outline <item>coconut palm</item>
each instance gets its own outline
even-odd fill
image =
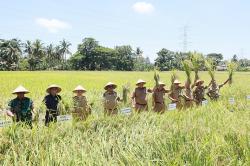
[[[32,42],[28,40],[28,42],[27,40],[25,44],[24,45],[25,49],[24,50],[25,53],[27,53],[27,57],[29,57],[33,56],[32,51],[33,51],[32,46]]]
[[[71,54],[71,52],[69,50],[70,45],[71,47],[71,43],[67,42],[64,38],[61,42],[60,40],[60,51],[64,65],[66,63],[66,59],[68,58],[66,58],[67,54]]]
[[[16,70],[18,66],[17,65],[22,53],[21,46],[21,41],[17,39],[12,39],[10,40],[1,40],[0,43],[0,47],[1,61],[5,61],[6,67],[9,70]]]
[[[31,41],[27,41],[25,44],[25,48],[24,52],[26,52],[28,57],[28,62],[30,66],[30,70],[34,70],[38,67],[36,66],[39,65],[39,69],[41,69],[41,67],[40,63],[42,62],[45,55],[45,51],[43,45],[43,44],[40,39],[39,41],[38,39],[36,40],[32,43]]]
[[[46,55],[46,62],[49,67],[49,68],[53,66],[54,66],[55,62],[55,56],[54,58],[55,51],[54,53],[54,48],[53,44],[49,44],[45,49]]]

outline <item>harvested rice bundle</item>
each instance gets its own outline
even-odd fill
[[[128,98],[128,94],[130,90],[130,87],[128,83],[127,84],[122,86],[123,90],[122,93],[123,99],[123,103],[126,104],[127,104]]]
[[[227,64],[227,68],[229,75],[229,83],[228,81],[229,85],[231,85],[233,81],[232,76],[233,78],[234,70],[235,72],[238,66],[237,63],[233,62],[231,62]]]
[[[212,80],[216,79],[215,78],[215,66],[212,60],[213,59],[209,59],[205,61],[205,65],[207,68],[209,74]]]

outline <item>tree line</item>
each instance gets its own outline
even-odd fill
[[[192,52],[185,53],[181,52],[175,52],[164,48],[157,52],[157,57],[154,63],[151,63],[148,57],[143,57],[143,52],[138,46],[135,50],[129,45],[115,46],[114,48],[110,48],[100,45],[98,41],[93,38],[84,38],[80,44],[78,44],[77,51],[72,54],[69,48],[72,44],[64,39],[56,45],[52,44],[46,45],[40,40],[22,42],[20,39],[12,39],[8,40],[4,39],[0,39],[0,71],[29,70],[33,71],[36,70],[98,70],[96,71],[105,70],[134,71],[149,71],[154,69],[155,67],[162,71],[167,71],[175,69],[183,70],[182,62],[191,58],[193,54],[199,54],[201,58],[200,63],[205,64],[205,59],[212,59],[215,66],[227,63],[223,59],[223,55],[221,54],[213,53],[206,55],[200,53]],[[248,70],[250,65],[250,60],[246,59],[238,59],[236,54],[234,55],[231,61],[238,62],[238,70]],[[205,65],[200,65],[203,66],[200,70],[206,70]]]

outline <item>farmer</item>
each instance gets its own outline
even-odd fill
[[[173,88],[170,94],[169,95],[169,99],[173,102],[171,103],[176,103],[176,107],[179,109],[181,109],[182,108],[181,97],[183,97],[182,94],[182,90],[186,87],[182,86],[181,87],[181,83],[180,81],[176,79],[173,83]]]
[[[186,81],[185,86],[184,93],[183,97],[184,95],[185,103],[185,108],[189,108],[193,106],[193,98],[191,85],[189,81]]]
[[[72,113],[74,119],[79,120],[86,120],[87,116],[91,114],[91,110],[89,106],[88,105],[86,97],[84,94],[86,93],[86,89],[84,88],[80,85],[78,85],[73,91],[73,93],[77,94],[73,97],[73,103],[74,107]]]
[[[158,86],[154,88],[152,96],[153,96],[153,108],[154,112],[160,113],[164,113],[165,111],[165,106],[166,108],[164,98],[165,94],[170,92],[170,90],[167,90],[163,87],[167,86],[162,82],[159,82]]]
[[[32,127],[32,113],[34,108],[33,103],[31,99],[27,97],[25,97],[25,94],[27,94],[30,92],[22,86],[20,85],[14,90],[12,94],[15,94],[17,97],[9,102],[9,105],[8,103],[9,108],[12,113],[7,115],[12,116],[14,121],[17,122],[24,122],[30,126]]]
[[[120,101],[120,99],[117,94],[117,92],[115,92],[115,90],[117,87],[117,85],[111,82],[109,82],[105,85],[104,89],[106,90],[103,95],[104,110],[104,114],[107,115],[113,115],[118,114],[118,101]]]
[[[61,92],[61,90],[62,90],[60,86],[53,84],[48,87],[46,91],[48,94],[49,95],[45,96],[44,100],[43,100],[46,106],[47,111],[46,109],[45,121],[45,125],[48,126],[50,122],[57,122],[57,116],[59,115],[59,111],[58,107],[59,103],[62,99],[60,95],[57,94]]]
[[[137,87],[135,89],[132,95],[132,100],[133,106],[135,109],[135,111],[139,113],[143,111],[148,111],[147,94],[149,91],[151,94],[152,90],[148,89],[148,91],[146,87],[143,86],[146,84],[146,81],[139,79],[136,84]]]
[[[221,88],[230,81],[230,78],[229,78],[222,84],[217,85],[219,84],[217,84],[215,79],[212,79],[209,85],[208,91],[207,94],[211,100],[218,100],[219,96],[220,98],[219,90],[220,92],[220,88]]]
[[[204,96],[205,94],[205,89],[208,89],[206,88],[208,87],[203,85],[204,81],[199,79],[197,80],[196,80],[195,84],[195,88],[193,92],[193,96],[194,100],[195,101],[197,105],[201,105],[202,103],[202,101],[206,100]]]

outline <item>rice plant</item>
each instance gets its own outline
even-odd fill
[[[158,73],[156,69],[154,72],[155,88],[156,87],[160,86],[159,85],[160,78]]]
[[[71,108],[72,92],[76,85],[81,84],[88,90],[86,94],[88,101],[93,102],[92,113],[86,121],[72,122],[62,122],[54,124],[46,128],[42,122],[34,123],[33,130],[19,124],[14,124],[8,127],[0,128],[0,165],[97,165],[250,165],[250,151],[249,144],[250,136],[249,132],[250,120],[250,101],[246,99],[246,95],[249,95],[250,89],[250,81],[249,72],[235,72],[233,76],[235,80],[240,80],[238,83],[231,86],[230,91],[226,88],[221,89],[221,98],[216,102],[209,101],[208,105],[204,107],[195,107],[180,111],[168,111],[161,115],[150,111],[139,114],[132,114],[128,116],[121,114],[109,117],[103,115],[102,101],[103,87],[108,81],[114,81],[118,86],[117,91],[120,95],[123,91],[123,84],[128,82],[130,88],[134,88],[136,80],[139,78],[146,80],[148,88],[154,86],[155,82],[152,78],[153,72],[0,72],[0,77],[5,79],[0,85],[0,101],[3,110],[6,109],[9,100],[15,97],[11,93],[14,88],[22,83],[31,93],[27,95],[34,101],[35,108],[34,112],[43,112],[43,106],[41,102],[46,94],[45,90],[50,83],[57,83],[63,88],[61,95],[63,99],[63,104]],[[183,82],[186,78],[186,72],[173,71],[175,72],[165,72],[161,74],[161,79],[167,80],[170,83],[177,78]],[[227,72],[218,72],[215,80],[222,81],[228,77]],[[207,72],[200,71],[199,74],[206,82],[211,79]],[[235,98],[235,105],[230,105],[228,100],[233,94]],[[167,98],[165,99],[166,104],[172,102]],[[12,120],[3,115],[3,119]]]
[[[208,59],[205,61],[205,65],[208,71],[208,73],[213,81],[215,78],[215,66],[212,59]]]
[[[126,105],[128,101],[128,94],[130,91],[130,86],[128,83],[122,86],[122,99],[124,104]]]
[[[229,84],[230,86],[233,82],[233,75],[236,70],[238,66],[237,63],[233,62],[231,62],[227,64],[227,67],[229,75]]]
[[[176,71],[177,70],[173,70],[171,74],[171,88],[170,88],[173,92],[174,88],[174,82],[177,78],[178,80],[178,77]]]
[[[189,84],[191,84],[191,69],[192,71],[191,66],[192,65],[191,61],[187,60],[186,60],[182,62],[183,68],[186,74],[187,82]]]
[[[199,77],[198,73],[202,66],[201,60],[202,62],[203,58],[202,54],[201,54],[197,52],[193,52],[191,53],[190,54],[191,61],[192,63],[192,67],[195,73],[195,77],[194,81],[198,80],[199,78]]]

